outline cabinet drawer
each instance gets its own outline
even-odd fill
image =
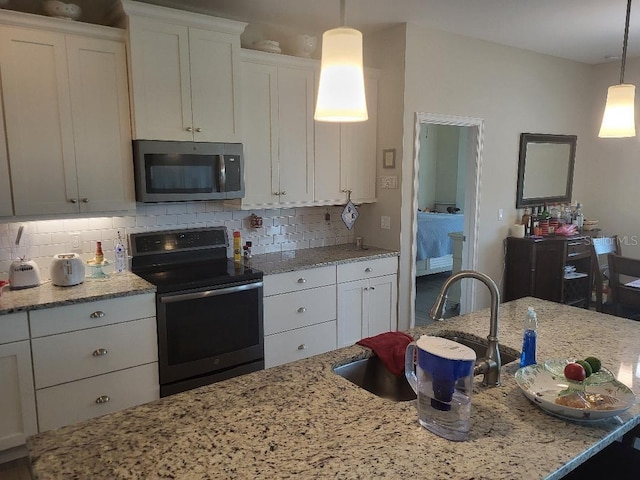
[[[587,239],[582,239],[580,240],[572,240],[567,242],[567,258],[572,259],[578,257],[590,256],[591,252],[590,247],[590,241]]]
[[[336,320],[272,335],[265,336],[265,368],[267,368],[291,362],[336,349]]]
[[[36,392],[38,411],[39,432],[57,428],[94,417],[158,399],[159,395],[158,364],[152,363],[87,379],[43,389]]]
[[[29,339],[28,316],[26,312],[17,312],[5,315],[0,315],[0,344],[2,344]]]
[[[318,268],[295,271],[272,275],[268,275],[264,277],[264,296],[268,296],[318,287],[336,283],[336,266],[328,266]]]
[[[34,367],[34,376],[36,388],[42,388],[130,367],[158,361],[155,317],[140,320],[39,338],[32,340],[32,351]]]
[[[339,283],[392,274],[397,273],[398,263],[397,257],[389,257],[380,259],[366,260],[338,265],[337,268],[337,281]]]
[[[121,297],[110,299],[39,310],[30,311],[31,334],[32,338],[84,329],[149,317],[155,317],[156,313],[154,293]]]
[[[264,298],[264,330],[267,335],[328,321],[336,319],[336,285],[330,285],[313,289],[276,295]]]

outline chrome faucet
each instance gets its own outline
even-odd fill
[[[488,344],[485,356],[476,360],[476,364],[474,368],[474,375],[484,375],[482,384],[485,386],[500,386],[500,378],[501,360],[498,348],[498,335],[499,313],[500,296],[499,291],[494,281],[488,276],[482,273],[472,270],[462,270],[452,275],[445,281],[435,302],[430,311],[430,317],[435,320],[442,320],[442,316],[447,297],[447,292],[452,285],[459,280],[466,278],[470,278],[479,280],[487,286],[490,292],[491,296],[490,331],[488,337]]]

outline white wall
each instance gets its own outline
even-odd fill
[[[481,118],[485,120],[483,160],[481,171],[480,204],[478,224],[478,268],[501,285],[503,273],[503,241],[508,233],[508,226],[518,218],[515,203],[519,137],[521,132],[576,134],[580,140],[588,135],[586,119],[590,112],[590,66],[477,40],[436,30],[407,25],[406,32],[402,173],[402,187],[388,203],[401,206],[394,209],[393,218],[401,217],[400,229],[392,222],[400,241],[399,329],[407,328],[410,323],[410,252],[413,187],[414,137],[415,112],[423,112]],[[586,143],[578,141],[576,169],[581,169]],[[488,306],[488,296],[480,287],[478,306]],[[500,222],[496,219],[499,207],[505,210],[505,219]],[[385,117],[381,110],[378,117]]]
[[[119,217],[65,218],[59,219],[0,223],[0,279],[6,279],[13,253],[24,254],[24,252],[14,252],[11,247],[20,224],[26,226],[25,239],[30,243],[28,255],[38,263],[43,280],[49,278],[49,263],[54,254],[73,251],[70,234],[77,234],[80,238],[80,247],[77,251],[86,261],[94,256],[97,241],[102,241],[106,259],[113,262],[113,249],[118,230],[123,235],[147,231],[214,226],[223,226],[227,227],[230,243],[234,229],[241,232],[243,242],[251,241],[253,254],[269,253],[347,243],[353,242],[353,232],[346,228],[339,215],[344,207],[304,207],[246,211],[232,210],[222,206],[222,202],[187,202],[164,204],[137,204],[137,214]],[[251,229],[249,217],[252,213],[263,217],[263,228]],[[330,212],[330,222],[325,221],[325,212]],[[230,248],[227,256],[233,256]]]
[[[460,127],[444,125],[432,125],[429,130],[438,130],[436,166],[436,202],[456,204],[456,193],[458,181],[459,132]]]
[[[640,95],[640,59],[628,59],[626,65],[624,82],[636,84],[636,126],[638,136],[634,138],[616,139],[601,139],[597,137],[606,99],[607,88],[619,82],[620,61],[605,64],[593,67],[591,74],[592,86],[591,97],[591,110],[588,115],[588,135],[586,139],[578,137],[578,146],[584,146],[586,150],[582,150],[588,161],[576,165],[573,197],[584,204],[585,219],[598,219],[603,234],[611,235],[616,234],[621,237],[623,255],[640,259],[640,209],[638,203],[640,172],[640,128],[638,108],[638,95]]]
[[[433,210],[436,199],[436,156],[438,141],[438,128],[429,128],[425,123],[420,127],[419,176],[418,199],[418,208],[423,209],[428,208]]]

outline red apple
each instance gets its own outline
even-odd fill
[[[582,365],[575,363],[570,363],[565,366],[564,370],[564,374],[567,379],[577,381],[584,381],[586,377],[586,372]]]

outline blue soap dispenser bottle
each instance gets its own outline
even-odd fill
[[[533,307],[529,306],[525,320],[524,329],[522,351],[520,361],[520,367],[531,365],[536,363],[536,354],[537,332],[538,323],[537,320],[537,315]]]

